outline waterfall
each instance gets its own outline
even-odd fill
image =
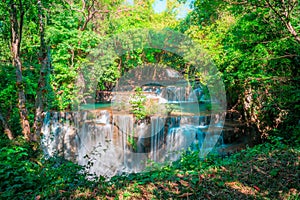
[[[186,125],[185,126],[179,127],[175,127],[170,129],[166,140],[166,146],[167,160],[174,161],[178,159],[183,151],[190,147],[195,139],[196,134],[198,129],[194,126]]]
[[[195,140],[193,142],[191,146],[191,150],[194,151],[200,151],[204,141],[206,133],[205,135],[205,131],[204,133],[201,129],[202,128],[198,128],[196,132]]]
[[[110,175],[114,174],[114,172],[120,165],[119,161],[115,159],[111,159],[112,157],[116,157],[117,152],[112,142],[112,125],[108,124],[102,125],[96,124],[92,122],[88,122],[83,124],[79,131],[79,144],[78,155],[77,160],[79,165],[87,166],[89,173],[93,174],[102,175]]]
[[[151,151],[151,156],[150,156],[153,161],[158,161],[159,159],[159,152],[161,145],[162,147],[164,132],[164,121],[162,118],[158,117],[151,117]]]
[[[55,119],[51,119],[51,118],[50,114],[52,113],[48,112],[46,114],[45,112],[43,124],[41,131],[42,135],[41,140],[41,146],[45,156],[48,157],[53,156],[55,149],[55,147],[53,141],[55,138],[55,137],[51,135],[51,120],[52,120],[52,124],[54,120]]]
[[[179,102],[184,101],[186,100],[187,88],[184,86],[167,86],[161,93],[161,95],[163,98],[168,100],[168,102]]]
[[[196,88],[198,89],[194,89],[189,95],[188,100],[190,102],[199,102],[199,101],[204,99],[202,99],[203,97],[203,90],[200,88]]]
[[[127,158],[127,153],[128,155],[129,148],[133,148],[132,146],[128,146],[128,141],[129,137],[133,137],[134,136],[133,127],[133,116],[131,115],[115,115],[114,117],[113,115],[114,124],[118,129],[118,142],[120,146],[116,147],[119,148],[122,152],[123,150],[123,157],[124,169],[127,170],[132,163],[129,163],[132,161]]]
[[[181,116],[173,116],[175,117],[170,117],[168,120],[168,126],[170,130],[172,127],[179,127],[180,125]]]
[[[75,113],[66,113],[55,112],[51,113],[46,113],[45,116],[43,126],[41,131],[43,136],[41,141],[44,154],[48,157],[56,155],[65,157],[67,159],[71,160],[75,160],[77,149],[77,142],[76,144],[77,139],[76,130],[72,123]]]
[[[91,110],[93,111],[69,112],[49,112],[45,114],[42,132],[41,146],[46,157],[54,156],[58,155],[86,167],[86,170],[91,174],[101,175],[110,177],[117,174],[125,172],[139,172],[145,169],[148,159],[157,162],[165,162],[174,161],[178,159],[183,151],[189,148],[193,150],[199,150],[201,155],[204,155],[214,147],[217,141],[222,142],[218,133],[221,129],[218,116],[164,116],[154,115],[141,121],[137,122],[132,114],[122,114],[118,113],[112,114],[110,110]]]

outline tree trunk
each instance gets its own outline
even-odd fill
[[[49,74],[50,66],[50,61],[48,52],[48,48],[47,48],[44,36],[44,27],[42,11],[42,4],[41,0],[37,0],[38,16],[39,20],[40,42],[40,51],[39,60],[41,64],[40,75],[38,82],[38,87],[37,91],[35,104],[36,110],[35,115],[34,126],[35,134],[33,140],[38,141],[40,137],[41,130],[43,117],[43,113],[46,101],[47,87],[47,79]]]
[[[6,121],[1,112],[0,113],[0,120],[2,124],[4,129],[4,133],[7,135],[10,140],[14,139],[14,137],[11,130],[10,129]]]
[[[10,3],[10,10],[11,32],[11,52],[13,60],[13,65],[15,66],[16,70],[16,83],[18,95],[18,105],[20,116],[20,121],[22,129],[22,132],[27,141],[31,140],[30,124],[29,123],[27,111],[26,106],[26,100],[24,91],[24,87],[22,79],[22,63],[20,57],[21,31],[22,33],[21,27],[20,29],[18,28],[23,26],[19,24],[17,18],[17,10],[16,5],[13,0],[11,0]],[[23,22],[23,16],[24,14],[21,7],[20,9],[20,24],[24,23]],[[22,7],[22,5],[19,6]]]

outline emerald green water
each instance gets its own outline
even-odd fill
[[[112,105],[111,103],[97,103],[93,104],[84,104],[79,107],[83,110],[87,110],[100,109],[106,109],[104,108],[110,109]]]
[[[175,110],[178,111],[185,113],[192,113],[197,115],[200,112],[206,111],[209,104],[189,103],[191,102],[181,102],[179,103],[172,103],[168,104],[171,105],[175,106]]]

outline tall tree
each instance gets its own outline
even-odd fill
[[[34,134],[33,140],[37,141],[40,136],[41,129],[42,125],[42,120],[43,116],[42,116],[44,109],[46,101],[47,85],[47,79],[49,74],[50,68],[50,58],[48,49],[45,40],[45,29],[43,19],[42,9],[43,7],[42,2],[41,0],[37,0],[38,16],[39,21],[40,41],[40,48],[39,59],[41,66],[40,70],[40,74],[38,82],[38,86],[36,96],[35,106],[36,108],[34,124],[35,136]]]
[[[10,10],[9,11],[11,26],[11,46],[12,62],[15,67],[16,71],[16,83],[18,95],[18,105],[22,130],[22,132],[27,141],[31,139],[31,137],[30,124],[28,118],[28,114],[26,106],[26,100],[25,96],[23,80],[22,75],[22,62],[20,56],[20,50],[22,38],[22,32],[24,15],[24,11],[22,1],[20,0],[17,2],[14,0],[10,0],[9,5]]]

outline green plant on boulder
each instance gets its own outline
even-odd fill
[[[169,116],[172,112],[176,112],[181,110],[180,106],[179,105],[171,104],[166,104],[167,115],[168,114]]]
[[[133,113],[137,120],[141,120],[145,118],[147,114],[146,111],[145,103],[147,99],[146,100],[146,96],[143,93],[141,88],[140,87],[136,87],[135,92],[133,95],[131,95],[129,103],[130,103],[131,107],[131,113]]]
[[[133,151],[136,151],[137,149],[137,142],[135,140],[134,136],[134,132],[132,132],[132,135],[128,135],[127,140],[128,145],[132,148]]]

